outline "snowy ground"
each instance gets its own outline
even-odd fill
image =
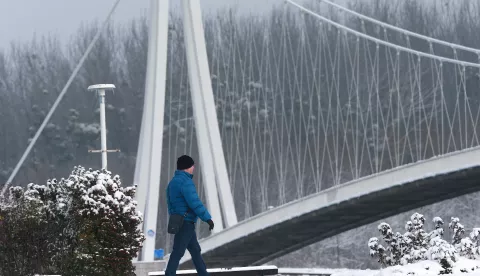
[[[380,270],[360,270],[338,269],[308,269],[286,268],[279,269],[279,274],[286,274],[290,273],[294,274],[315,275],[347,276],[423,276],[438,275],[442,269],[439,263],[434,261],[423,261],[421,262],[404,266],[398,266],[390,267]],[[453,270],[453,274],[447,274],[451,276],[462,276],[466,275],[473,276],[480,276],[480,260],[471,260],[462,258],[455,263]]]

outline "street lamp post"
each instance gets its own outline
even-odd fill
[[[112,90],[116,88],[114,84],[98,84],[96,85],[92,85],[88,87],[88,91],[96,91],[98,95],[99,99],[100,116],[101,136],[101,150],[89,150],[89,152],[100,152],[102,157],[102,169],[107,169],[107,152],[117,152],[121,151],[117,149],[115,150],[107,150],[106,127],[105,104],[105,98],[106,90]]]

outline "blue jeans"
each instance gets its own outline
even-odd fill
[[[194,265],[199,276],[207,276],[209,275],[205,264],[201,255],[201,248],[198,242],[195,230],[195,223],[188,221],[184,221],[184,222],[178,233],[174,235],[174,240],[172,253],[170,255],[168,263],[165,272],[165,276],[171,276],[176,275],[176,271],[179,265],[180,260],[184,255],[186,249],[188,249],[192,259]]]

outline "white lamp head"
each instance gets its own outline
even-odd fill
[[[114,84],[95,84],[97,85],[92,85],[88,87],[88,91],[90,91],[95,90],[93,91],[102,90],[112,90],[116,88]]]

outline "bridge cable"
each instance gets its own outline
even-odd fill
[[[407,52],[416,55],[420,57],[426,57],[435,60],[446,62],[463,66],[468,67],[480,68],[480,64],[457,60],[435,55],[422,52],[411,49],[382,40],[357,31],[347,27],[339,23],[333,21],[323,16],[316,13],[292,0],[284,0],[288,3],[304,12],[309,14],[327,23],[336,27],[341,30],[345,31],[379,44],[401,51]]]
[[[317,0],[323,2],[328,5],[335,7],[350,14],[370,22],[374,23],[383,27],[389,29],[414,37],[425,40],[429,42],[432,42],[455,49],[463,50],[469,52],[479,55],[480,53],[480,49],[473,48],[453,43],[423,35],[401,28],[392,25],[375,19],[365,15],[359,13],[342,6],[338,4],[332,2],[328,0]]]
[[[99,38],[103,30],[107,25],[111,18],[120,1],[121,0],[117,0],[114,4],[110,11],[108,15],[102,24],[101,28],[98,29],[96,34],[78,63],[67,82],[49,111],[44,120],[19,161],[8,179],[1,192],[0,197],[3,197],[6,191],[22,165],[45,127],[59,104],[63,98],[69,87],[81,68],[86,59],[93,48],[96,42]]]

